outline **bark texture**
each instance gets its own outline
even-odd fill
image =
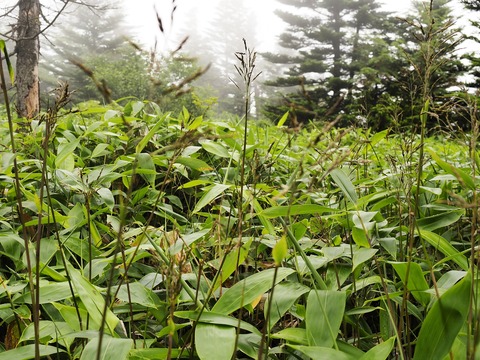
[[[40,0],[19,0],[19,12],[17,26],[17,33],[16,50],[17,54],[16,69],[16,82],[17,94],[16,103],[18,116],[24,118],[31,119],[37,115],[40,107],[39,88],[39,79],[38,70],[40,46],[39,44],[40,24]]]

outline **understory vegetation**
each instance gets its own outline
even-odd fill
[[[122,68],[130,53],[103,69],[120,83],[128,72],[131,87],[117,86],[128,93],[112,92],[100,71],[81,61],[72,61],[88,86],[102,99],[74,102],[67,83],[59,84],[44,111],[28,119],[13,113],[5,73],[14,85],[14,73],[4,41],[0,39],[0,77],[4,99],[0,112],[0,360],[20,359],[99,360],[193,359],[210,360],[247,359],[381,360],[480,359],[480,334],[478,249],[480,157],[478,153],[478,95],[459,88],[442,94],[442,83],[435,77],[448,62],[444,57],[456,44],[449,23],[435,31],[433,16],[427,29],[417,26],[424,37],[416,58],[407,56],[414,91],[402,88],[413,98],[410,103],[392,95],[387,107],[375,101],[379,111],[364,112],[352,105],[339,107],[344,97],[338,87],[339,102],[334,107],[311,100],[307,91],[294,93],[303,103],[320,108],[314,111],[289,101],[268,110],[269,120],[261,117],[253,83],[257,80],[256,55],[243,39],[244,51],[235,53],[237,77],[230,79],[237,92],[235,107],[241,113],[213,113],[214,96],[202,96],[192,84],[210,68],[194,68],[193,63],[151,59],[151,77]],[[152,93],[158,101],[138,95]]]
[[[178,114],[164,112],[153,102],[132,101],[108,106],[85,102],[68,111],[53,108],[31,124],[31,131],[12,134],[6,121],[1,126],[0,293],[1,359],[25,359],[33,357],[36,341],[41,355],[53,359],[269,358],[274,359],[439,359],[477,357],[478,314],[477,305],[477,262],[478,172],[480,161],[476,151],[476,133],[453,136],[447,133],[421,139],[419,135],[397,135],[386,131],[372,134],[365,130],[309,126],[295,130],[282,126],[286,116],[276,123],[217,120],[191,116],[186,109]]]

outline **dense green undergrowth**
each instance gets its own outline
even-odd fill
[[[36,341],[42,355],[52,359],[161,359],[165,358],[220,359],[240,358],[299,359],[459,359],[475,355],[477,337],[476,268],[478,159],[473,138],[427,137],[422,169],[418,169],[420,138],[415,135],[373,134],[359,129],[329,129],[310,125],[295,131],[272,123],[249,122],[244,149],[244,122],[191,117],[186,110],[180,114],[162,113],[156,104],[132,101],[123,107],[86,104],[57,116],[47,114],[31,124],[31,132],[16,128],[14,154],[6,120],[1,122],[0,205],[0,359],[32,359]]]

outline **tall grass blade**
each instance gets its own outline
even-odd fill
[[[0,40],[0,52],[3,53],[7,67],[7,69],[10,79],[12,85],[14,84],[15,78],[14,69],[12,65],[9,57],[7,47],[6,49],[6,44],[4,40]]]

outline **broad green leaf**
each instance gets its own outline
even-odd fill
[[[236,247],[226,255],[221,268],[218,276],[213,288],[215,290],[224,282],[228,279],[233,272],[237,269],[239,265],[243,264],[247,257],[249,252],[250,246],[253,242],[253,238],[243,245],[240,248]],[[222,259],[215,259],[218,261],[212,262],[213,267],[218,268],[221,264]]]
[[[287,255],[288,251],[288,247],[286,237],[285,235],[280,238],[280,239],[275,245],[273,249],[272,250],[272,256],[275,262],[276,266],[280,266],[282,262],[285,258]]]
[[[364,263],[368,260],[370,259],[377,253],[378,249],[368,249],[363,247],[358,249],[354,250],[353,254],[352,263],[352,272],[360,265]]]
[[[258,359],[259,346],[262,344],[262,339],[261,335],[252,334],[251,332],[246,334],[239,334],[238,336],[237,349],[246,354],[249,358],[254,359]]]
[[[236,333],[235,328],[230,326],[199,323],[195,329],[195,343],[197,354],[201,360],[220,360],[231,359],[235,351]]]
[[[58,303],[53,303],[53,304],[70,328],[76,331],[80,331],[79,314],[83,325],[84,323],[85,325],[88,315],[87,311],[81,308],[77,309],[73,306],[69,306]]]
[[[443,289],[446,290],[450,288],[454,285],[461,279],[466,276],[467,272],[463,271],[458,271],[452,270],[442,275],[440,279],[438,279],[436,284],[439,289]]]
[[[331,359],[340,360],[359,360],[355,357],[339,350],[333,349],[328,347],[312,346],[307,346],[287,345],[290,347],[302,353],[307,356],[312,360],[333,360]]]
[[[412,294],[414,298],[418,301],[425,307],[427,306],[430,300],[430,295],[425,292],[429,287],[424,277],[422,269],[418,263],[410,262],[411,263],[403,262],[390,262],[399,276],[403,283]]]
[[[388,134],[390,130],[388,129],[375,133],[374,135],[370,137],[369,142],[370,146],[374,147],[376,145],[384,139]]]
[[[443,254],[449,259],[450,259],[459,265],[462,270],[467,271],[469,270],[468,260],[465,256],[451,245],[446,239],[439,235],[430,231],[426,230],[419,230],[419,235],[432,246]]]
[[[274,339],[280,339],[284,340],[289,344],[308,345],[308,341],[306,331],[304,328],[298,328],[288,327],[277,332],[270,336]]]
[[[306,316],[305,316],[307,336],[308,342],[310,346],[332,347],[335,343],[342,321],[344,313],[346,300],[346,293],[342,291],[324,290],[311,290],[307,299]]]
[[[83,277],[79,271],[68,264],[68,270],[76,293],[80,298],[91,317],[93,322],[98,325],[102,324],[105,301],[103,297],[94,286]],[[119,320],[108,307],[105,319],[106,323],[106,327],[112,335],[114,334],[114,330]]]
[[[73,332],[73,330],[67,323],[59,321],[55,322],[43,320],[39,322],[39,338],[44,340],[48,338],[52,339],[57,341],[60,338],[65,335]],[[35,332],[33,322],[26,327],[21,336],[19,340],[19,343],[26,341],[35,340]],[[63,341],[62,344],[64,347],[67,343]]]
[[[138,304],[146,307],[156,309],[160,301],[158,295],[154,293],[151,289],[146,288],[145,286],[138,282],[130,282],[128,289],[126,284],[122,285],[116,296],[120,300],[126,303],[130,302],[134,304]],[[114,287],[114,292],[119,287]]]
[[[158,121],[157,122],[141,140],[137,145],[136,148],[136,154],[140,154],[151,139],[158,131],[162,125],[164,121],[168,118],[170,114],[166,113],[166,114],[162,115]]]
[[[185,358],[190,358],[190,353],[181,349],[157,348],[147,348],[145,349],[133,349],[129,352],[128,360],[153,360],[168,359],[169,355],[172,359]]]
[[[72,296],[68,282],[60,282],[58,283],[52,283],[44,285],[40,288],[40,296],[39,300],[40,304],[46,304],[66,299]],[[20,298],[15,299],[15,303],[24,303],[31,304],[32,302],[30,292],[23,294]]]
[[[378,212],[377,211],[371,212],[359,211],[355,211],[352,215],[352,220],[354,224],[354,226],[360,229],[369,230],[367,231],[372,230],[375,223],[376,222],[372,222],[372,219],[376,216]]]
[[[386,360],[390,354],[393,349],[395,342],[395,337],[391,337],[386,341],[382,342],[379,344],[372,348],[359,359],[361,360]]]
[[[319,205],[309,204],[304,205],[280,206],[275,206],[265,209],[258,214],[268,218],[283,217],[287,216],[304,215],[310,215],[321,214],[327,212],[333,212],[338,210],[323,206]]]
[[[155,187],[156,171],[155,165],[153,160],[150,154],[146,153],[140,153],[136,155],[137,166],[136,173],[141,175],[150,185],[153,189]]]
[[[193,321],[197,321],[201,323],[239,327],[242,329],[258,335],[261,335],[260,331],[255,327],[248,323],[226,315],[216,313],[203,310],[202,312],[198,311],[177,311],[173,314],[179,318],[192,320]]]
[[[434,150],[428,149],[429,154],[442,169],[446,172],[456,177],[458,181],[465,185],[471,190],[476,190],[475,179],[471,176],[462,170],[457,168],[443,160],[440,157]]]
[[[90,158],[95,158],[101,156],[109,155],[110,154],[109,151],[106,150],[109,145],[104,143],[100,143],[99,145],[98,143],[92,152],[92,153],[90,156]]]
[[[29,344],[14,349],[3,352],[0,352],[0,360],[27,360],[35,358],[35,345]],[[61,348],[56,347],[44,345],[40,345],[40,356],[44,357],[55,354],[60,353],[65,353]]]
[[[80,143],[80,138],[73,141],[65,144],[60,144],[57,150],[57,155],[55,159],[55,164],[56,168],[69,171],[74,171],[74,156],[73,158],[74,151]]]
[[[113,211],[115,203],[114,197],[110,189],[103,187],[101,188],[100,188],[96,191],[97,193],[104,203],[110,210],[111,211]]]
[[[107,121],[120,117],[121,113],[119,112],[121,111],[110,109],[106,111],[104,115],[104,120]]]
[[[361,229],[357,227],[353,227],[352,230],[352,237],[354,241],[357,246],[366,248],[370,248],[370,242],[368,236],[368,235],[364,229]]]
[[[222,145],[218,143],[213,141],[208,140],[201,143],[202,147],[208,152],[223,158],[230,158],[231,156],[227,149]]]
[[[461,209],[453,211],[438,214],[428,217],[421,218],[416,221],[416,223],[421,230],[425,230],[432,231],[446,227],[453,224],[459,220],[465,213],[465,209]]]
[[[193,170],[204,172],[210,171],[214,169],[208,164],[204,161],[200,159],[189,157],[180,157],[176,159],[175,163],[181,164]]]
[[[230,188],[230,185],[218,184],[216,184],[206,188],[206,191],[197,203],[193,211],[194,214],[198,212],[204,207],[210,203],[223,193],[226,189]]]
[[[330,174],[333,180],[342,191],[348,200],[349,200],[354,204],[356,204],[358,200],[358,197],[355,191],[354,185],[352,183],[349,177],[340,169],[333,169]]]
[[[76,227],[85,225],[86,221],[85,215],[86,209],[84,205],[79,202],[78,202],[69,210],[68,215],[68,221],[67,219],[68,228],[76,228]]]
[[[133,340],[129,339],[114,338],[106,336],[104,336],[102,340],[100,352],[100,359],[105,360],[128,360],[128,355],[133,345]],[[80,360],[88,360],[97,359],[97,354],[100,343],[98,338],[93,338],[95,339],[90,340],[83,351]]]
[[[299,283],[286,281],[278,284],[275,287],[273,293],[270,293],[264,307],[264,317],[269,319],[269,329],[271,329],[284,314],[292,307],[299,297],[308,292],[310,288]]]
[[[465,277],[443,294],[433,305],[422,324],[419,334],[415,349],[414,360],[433,359],[441,359],[448,354],[460,330],[466,321],[470,306],[470,289],[472,280],[472,276],[469,272]]]
[[[251,303],[261,295],[271,289],[274,284],[273,281],[275,276],[275,284],[280,282],[295,271],[288,268],[276,268],[274,269],[268,269],[258,273],[249,276],[241,281],[238,282],[225,292],[212,309],[213,312],[224,314],[229,314],[243,306]]]
[[[208,185],[212,183],[210,180],[197,179],[188,182],[178,187],[178,189],[185,189],[194,187],[202,185]]]
[[[174,255],[181,251],[184,247],[188,247],[195,243],[197,241],[201,239],[211,231],[211,230],[212,229],[208,228],[197,232],[185,235],[180,235],[178,240],[168,249],[168,251],[170,255]]]

